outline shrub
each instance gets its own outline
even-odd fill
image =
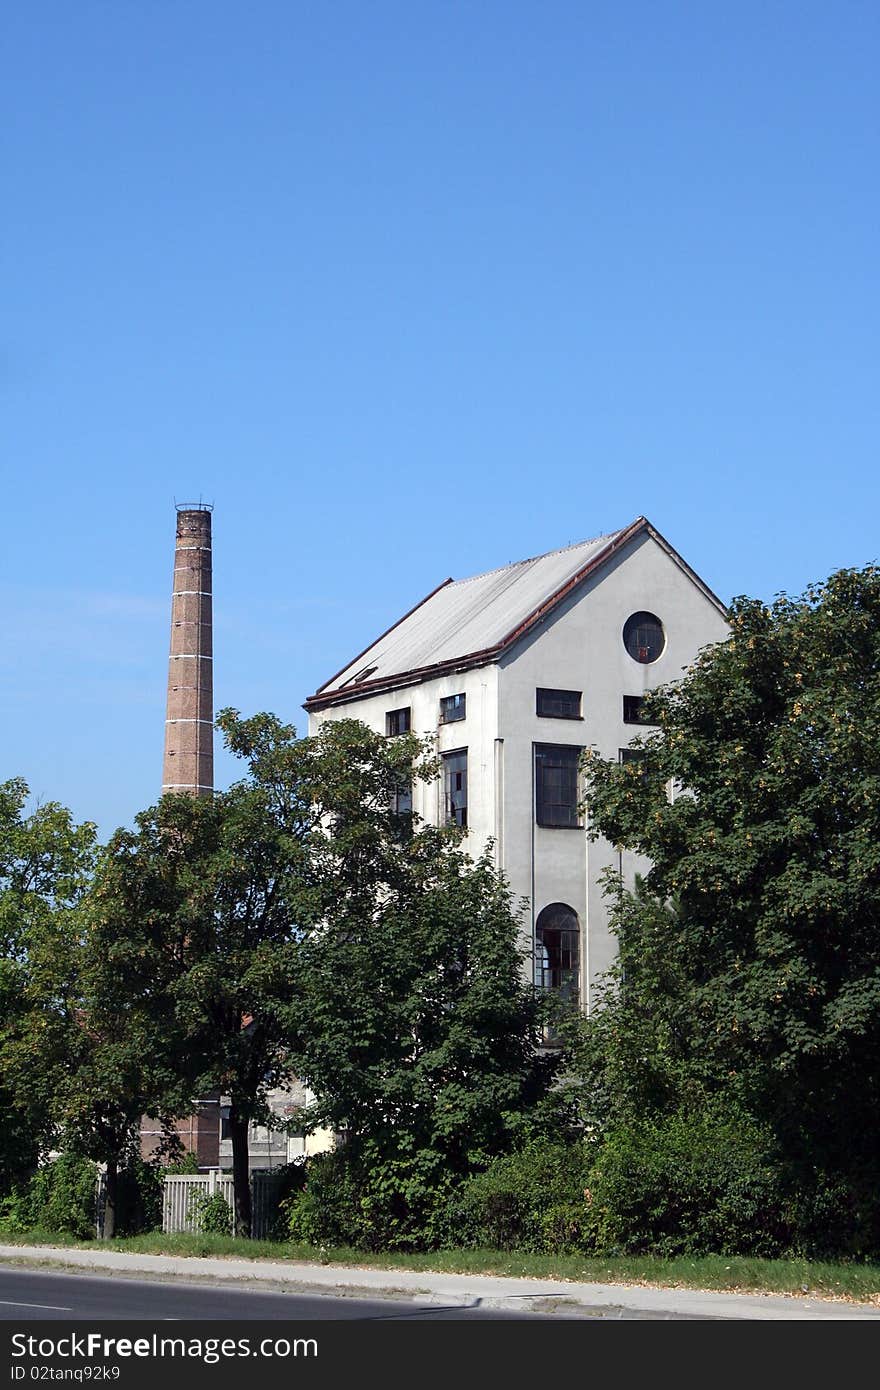
[[[442,1157],[433,1150],[417,1151],[411,1155],[388,1157],[373,1153],[356,1158],[348,1147],[316,1155],[307,1160],[304,1190],[286,1200],[289,1238],[317,1245],[349,1245],[369,1251],[388,1250],[414,1251],[440,1248],[443,1243],[447,1207],[454,1188],[454,1178],[442,1168]]]
[[[36,1226],[52,1232],[87,1239],[95,1238],[96,1229],[97,1167],[92,1161],[73,1153],[66,1153],[40,1167],[27,1182],[19,1185],[0,1204],[0,1230],[18,1234]]]
[[[289,1237],[294,1241],[317,1245],[360,1245],[363,1238],[363,1225],[358,1193],[349,1164],[340,1150],[313,1155],[303,1164],[304,1187],[282,1200],[281,1209],[286,1216]]]
[[[196,1230],[205,1234],[231,1235],[233,1230],[233,1215],[231,1207],[221,1192],[215,1192],[214,1194],[198,1193],[191,1195],[189,1203],[189,1214],[193,1217]]]
[[[446,1236],[449,1244],[555,1253],[575,1252],[591,1246],[591,1214],[584,1197],[589,1161],[584,1145],[535,1140],[520,1151],[494,1159],[487,1169],[467,1180],[448,1206]]]
[[[583,1145],[535,1141],[518,1153],[495,1159],[485,1171],[462,1181],[436,1169],[433,1153],[416,1153],[404,1159],[367,1162],[357,1160],[347,1148],[312,1156],[305,1166],[305,1187],[283,1202],[290,1239],[314,1245],[348,1245],[367,1250],[429,1250],[452,1246],[515,1248],[556,1253],[584,1249],[589,1243],[590,1213],[584,1199],[588,1161]]]
[[[19,1183],[0,1199],[0,1234],[18,1235],[26,1232],[32,1225],[30,1210],[30,1195],[28,1185]]]
[[[304,1187],[306,1180],[306,1166],[304,1160],[300,1159],[270,1170],[265,1179],[266,1227],[263,1233],[263,1239],[283,1241],[289,1239],[290,1207]]]
[[[162,1228],[162,1217],[164,1170],[135,1156],[119,1171],[116,1219],[116,1233],[120,1235],[131,1235]]]
[[[795,1174],[790,1208],[796,1243],[796,1252],[812,1259],[829,1259],[876,1260],[880,1251],[880,1175],[875,1167],[863,1174],[861,1183],[854,1181],[856,1174],[852,1171],[845,1175],[812,1168],[807,1172],[801,1167]]]
[[[773,1256],[790,1250],[794,1241],[794,1223],[786,1178],[771,1134],[743,1112],[710,1101],[702,1110],[678,1112],[616,1129],[605,1136],[587,1180],[597,1247],[607,1253],[651,1253],[666,1257],[710,1253]]]

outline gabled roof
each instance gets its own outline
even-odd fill
[[[607,563],[623,545],[643,532],[649,533],[726,617],[725,607],[643,516],[623,529],[460,581],[447,579],[306,700],[304,709],[314,711],[450,672],[494,662],[557,606],[580,583]]]

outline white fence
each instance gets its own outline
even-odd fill
[[[218,1193],[223,1196],[232,1210],[234,1206],[233,1176],[213,1171],[207,1174],[189,1175],[167,1175],[164,1180],[162,1231],[166,1233],[179,1232],[194,1232],[198,1231],[197,1198],[202,1195],[209,1197]],[[276,1213],[278,1180],[276,1170],[257,1170],[251,1172],[252,1222],[252,1237],[258,1239],[268,1236]]]
[[[198,1227],[195,1199],[202,1195],[209,1196],[220,1193],[232,1209],[233,1203],[233,1176],[212,1172],[204,1175],[168,1175],[164,1180],[162,1229],[164,1233],[179,1232],[196,1232]]]

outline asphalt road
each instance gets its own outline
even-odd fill
[[[282,1292],[176,1281],[138,1280],[127,1276],[97,1277],[88,1274],[46,1272],[0,1265],[0,1320],[134,1320],[225,1320],[310,1320],[349,1319],[379,1321],[462,1319],[524,1320],[554,1320],[536,1314],[456,1305],[417,1305],[410,1298],[384,1299]]]

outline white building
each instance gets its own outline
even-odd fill
[[[464,580],[444,582],[306,701],[312,734],[328,719],[357,718],[378,732],[432,734],[443,763],[439,781],[413,788],[413,809],[430,823],[454,821],[467,827],[466,849],[476,858],[493,839],[496,863],[506,874],[516,897],[529,900],[528,922],[538,982],[578,994],[587,1009],[596,978],[611,964],[615,948],[598,879],[604,866],[621,862],[607,841],[589,842],[577,804],[581,798],[577,762],[581,749],[592,744],[603,757],[623,757],[639,721],[639,700],[646,690],[677,679],[703,647],[728,636],[725,606],[643,516],[622,530]]]
[[[268,1093],[267,1100],[270,1111],[284,1124],[294,1126],[289,1133],[287,1129],[271,1128],[257,1123],[251,1124],[248,1136],[248,1152],[249,1170],[271,1169],[303,1159],[332,1147],[333,1137],[329,1130],[321,1129],[309,1134],[296,1126],[297,1118],[313,1100],[313,1096],[299,1079],[293,1078],[287,1086],[274,1088]],[[230,1097],[220,1096],[220,1113],[219,1167],[231,1173],[233,1164],[232,1143],[229,1128]]]

